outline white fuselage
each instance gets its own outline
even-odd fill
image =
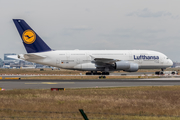
[[[103,71],[105,68],[103,64],[103,66],[95,64],[94,62],[94,58],[98,58],[103,59],[101,58],[109,59],[113,59],[121,61],[127,61],[131,63],[135,63],[139,65],[139,69],[164,69],[171,66],[173,64],[171,60],[167,58],[167,56],[159,52],[147,50],[58,50],[56,51],[52,51],[36,53],[29,53],[39,56],[44,56],[44,58],[42,59],[28,59],[20,58],[28,61],[46,65],[62,68],[66,69],[94,71]],[[115,70],[112,65],[112,67],[109,67],[109,71],[115,71]]]

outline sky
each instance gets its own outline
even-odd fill
[[[12,19],[24,19],[31,27],[52,49],[59,50],[72,50],[76,49],[83,50],[152,50],[161,52],[168,56],[172,61],[180,61],[180,0],[0,0],[0,58],[3,58],[4,53],[13,53],[22,54],[26,52],[21,39]]]

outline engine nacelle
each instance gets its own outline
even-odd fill
[[[139,67],[138,64],[134,63],[130,63],[130,68],[128,70],[124,70],[124,71],[129,72],[134,72],[138,71]]]
[[[130,67],[130,63],[127,61],[119,61],[115,63],[115,69],[118,70],[123,70],[131,68]]]
[[[85,63],[83,64],[79,64],[73,67],[76,69],[81,70],[93,71],[97,69],[96,68],[95,64],[91,63]]]
[[[131,63],[127,61],[119,61],[115,63],[115,69],[118,70],[123,70],[129,72],[136,72],[139,68],[138,64],[134,63]]]

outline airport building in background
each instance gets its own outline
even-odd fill
[[[5,53],[4,56],[4,63],[3,67],[8,68],[6,67],[10,67],[10,64],[18,63],[19,61],[19,60],[7,57],[11,55],[17,55],[14,53]]]
[[[4,63],[4,62],[0,57],[0,67],[3,67]]]

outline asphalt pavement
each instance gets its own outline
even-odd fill
[[[59,88],[90,88],[109,87],[121,87],[140,86],[167,86],[180,85],[180,78],[156,78],[154,79],[107,79],[89,80],[0,80],[0,88],[3,88],[7,90],[10,89],[42,89]]]

